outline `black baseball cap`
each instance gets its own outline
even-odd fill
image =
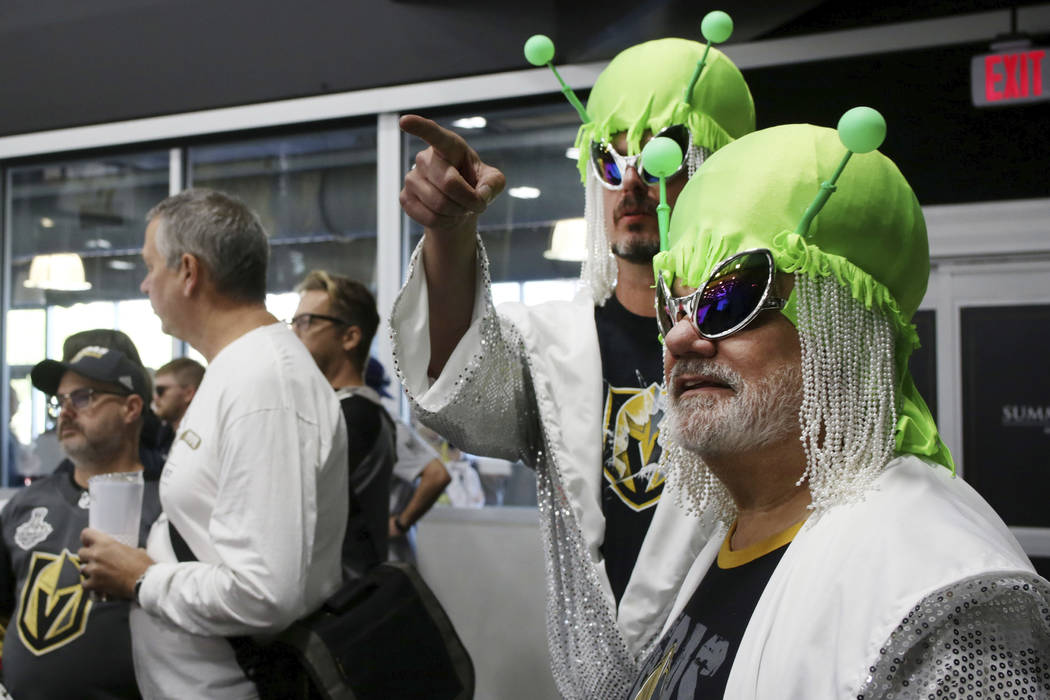
[[[118,350],[97,346],[87,346],[78,351],[68,363],[49,359],[37,364],[31,371],[31,380],[34,387],[50,395],[56,395],[61,378],[68,370],[90,379],[122,387],[130,394],[139,394],[148,406],[150,400],[147,381],[144,368],[128,359],[126,355]]]

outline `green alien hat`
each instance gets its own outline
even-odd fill
[[[705,50],[704,43],[678,38],[666,38],[635,45],[619,53],[598,77],[588,99],[586,111],[591,120],[581,126],[575,143],[581,154],[588,153],[593,140],[606,141],[618,132],[627,132],[628,154],[640,153],[642,136],[647,130],[654,133],[670,125],[681,124],[687,125],[696,144],[713,151],[754,130],[755,112],[752,97],[741,73],[725,54],[713,47],[708,50],[705,65],[694,85],[687,102],[685,91]],[[581,177],[585,177],[588,160],[582,155],[579,161]]]
[[[843,155],[847,152],[836,130],[801,124],[774,127],[749,134],[711,155],[681,192],[670,221],[669,249],[654,257],[655,272],[695,287],[704,283],[719,262],[742,250],[769,248],[780,271],[819,277],[832,276],[867,308],[880,310],[896,327],[897,408],[896,451],[921,455],[954,469],[949,451],[941,440],[929,409],[915,388],[906,361],[919,342],[911,319],[925,293],[930,267],[925,222],[916,196],[896,166],[878,151],[853,153],[846,168]],[[823,182],[823,206],[807,225],[799,223],[820,198]],[[797,310],[794,291],[783,313],[797,326]]]

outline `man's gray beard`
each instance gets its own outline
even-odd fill
[[[676,441],[683,447],[703,457],[730,454],[768,445],[800,431],[799,414],[802,396],[802,372],[799,364],[784,364],[776,368],[760,381],[747,382],[734,370],[709,360],[687,359],[676,362],[669,381],[669,387],[674,387],[676,378],[683,374],[702,374],[730,386],[736,392],[731,396],[694,395],[684,398],[669,396],[668,418]]]
[[[68,440],[60,440],[60,445],[74,465],[105,465],[114,461],[119,455],[125,439],[118,426],[114,426],[114,430],[105,432],[93,439],[89,438],[81,429],[81,438],[75,442]]]
[[[613,254],[617,257],[631,263],[642,264],[651,264],[654,257],[660,250],[658,242],[637,239],[622,243],[614,244],[611,249]]]

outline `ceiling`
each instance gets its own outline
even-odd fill
[[[372,0],[366,3],[341,0],[178,0],[93,0],[89,3],[66,0],[7,0],[0,5],[0,91],[5,109],[0,114],[0,136],[203,109],[524,68],[521,52],[522,39],[534,33],[546,33],[556,41],[558,62],[573,63],[607,59],[626,46],[660,36],[697,37],[701,17],[710,9],[726,9],[737,25],[731,42],[746,42],[1007,8],[1012,5],[996,0],[892,0],[876,3],[853,0],[796,0],[699,3],[682,0],[578,0],[574,1]]]

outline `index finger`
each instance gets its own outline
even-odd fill
[[[467,143],[458,135],[453,132],[442,127],[432,120],[416,115],[403,115],[399,121],[399,126],[403,131],[419,138],[435,149],[442,158],[458,168],[469,150]]]

